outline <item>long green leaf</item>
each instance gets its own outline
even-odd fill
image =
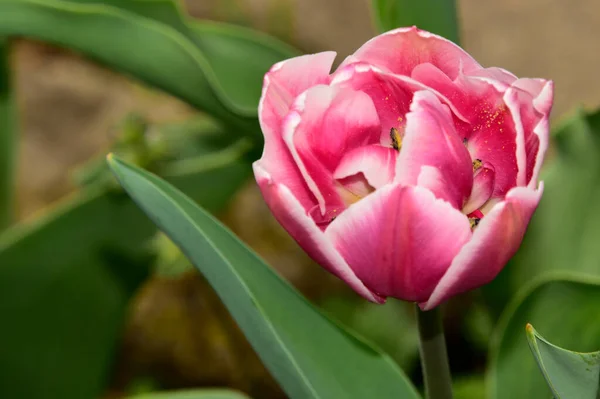
[[[14,107],[13,94],[11,86],[11,77],[9,61],[9,46],[5,39],[0,38],[0,232],[12,222],[14,209],[13,208],[14,194],[16,153],[17,151],[16,143],[17,139],[16,119],[14,116]]]
[[[580,111],[557,127],[554,133],[555,152],[543,171],[542,179],[545,183],[544,194],[539,206],[534,215],[520,249],[511,262],[503,271],[497,279],[484,289],[491,303],[499,310],[514,293],[537,277],[549,271],[568,271],[599,275],[600,247],[597,242],[600,235],[600,147],[600,111],[589,113]]]
[[[94,186],[31,223],[13,227],[0,236],[0,318],[5,321],[0,329],[0,340],[3,344],[0,359],[0,397],[38,399],[52,398],[71,399],[99,397],[104,389],[128,298],[147,270],[146,242],[155,235],[156,229],[126,195],[103,186]],[[249,164],[241,159],[244,149],[235,145],[220,152],[184,164],[174,163],[163,171],[169,180],[213,211],[220,209],[249,176]]]
[[[399,27],[403,27],[415,25],[420,28],[442,36],[458,44],[460,39],[459,34],[459,28],[455,0],[372,0],[372,7],[376,26],[380,32],[385,32]]]
[[[124,188],[157,225],[171,238],[203,273],[226,305],[266,365],[291,398],[418,398],[417,394],[400,370],[384,355],[330,321],[300,295],[222,225],[174,188],[155,176],[111,156],[108,163]]]
[[[178,97],[198,108],[206,111],[228,124],[247,130],[258,132],[257,109],[263,75],[274,62],[297,55],[295,51],[274,39],[247,29],[211,22],[192,21],[182,16],[173,0],[122,0],[118,1],[66,0],[0,0],[0,35],[31,37],[80,51],[114,69],[128,74]]]
[[[523,329],[529,322],[552,335],[552,341],[560,347],[573,348],[583,352],[588,352],[600,348],[600,320],[597,316],[600,305],[600,279],[594,277],[556,274],[541,278],[524,288],[509,306],[499,322],[491,348],[490,365],[488,372],[488,380],[491,399],[514,399],[547,398],[551,397],[551,392],[531,353]],[[563,399],[583,398],[586,396],[564,396]]]
[[[155,392],[132,396],[127,399],[248,399],[247,396],[235,391],[220,389],[205,390],[197,389],[195,390],[187,390],[173,391]]]
[[[534,329],[532,325],[528,324],[526,329],[529,345],[539,367],[556,399],[578,398],[583,399],[596,399],[599,393],[600,361],[600,352],[580,353],[567,350],[556,346],[546,340]]]

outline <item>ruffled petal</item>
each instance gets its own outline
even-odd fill
[[[311,88],[298,97],[285,121],[283,138],[296,164],[312,193],[316,197],[322,214],[332,208],[342,211],[345,207],[345,202],[340,196],[333,174],[345,153],[355,148],[379,142],[380,130],[379,118],[370,97],[364,93],[335,87],[320,85]]]
[[[298,95],[314,85],[326,82],[329,78],[329,74],[336,52],[325,52],[320,54],[308,55],[294,58],[275,64],[265,76],[263,88],[258,110],[260,123],[265,140],[265,144],[261,162],[262,167],[270,171],[276,180],[290,188],[294,193],[304,208],[308,210],[316,203],[315,198],[310,192],[282,139],[282,126],[283,120],[289,111],[291,104]]]
[[[319,264],[344,281],[359,294],[368,300],[382,304],[386,300],[368,289],[359,279],[340,254],[321,230],[307,214],[300,203],[286,186],[274,181],[272,176],[257,163],[254,163],[253,168],[259,186],[266,202],[277,220],[308,254]]]
[[[492,194],[494,187],[495,174],[491,164],[487,166],[484,166],[475,173],[473,180],[473,187],[469,199],[463,208],[463,213],[467,214],[467,215],[480,208],[489,200]]]
[[[395,149],[378,145],[371,145],[369,146],[361,147],[353,150],[345,154],[334,173],[334,178],[339,180],[361,173],[362,173],[370,186],[377,189],[393,181],[398,153]]]
[[[461,70],[466,73],[482,68],[473,58],[458,46],[450,41],[434,34],[413,27],[396,29],[380,35],[370,40],[344,61],[342,66],[348,65],[355,62],[363,62],[371,64],[391,73],[410,76],[413,69],[419,64],[430,63],[434,65],[447,75],[450,79],[454,80]]]
[[[462,246],[471,236],[470,224],[465,216],[446,202],[435,198],[426,188],[411,186],[387,185],[349,208],[330,224],[325,234],[365,285],[375,292],[383,296],[390,296],[410,301],[425,301]]]
[[[428,310],[437,306],[451,297],[486,284],[492,281],[518,249],[530,220],[540,200],[543,190],[543,183],[537,190],[521,187],[514,188],[508,192],[505,201],[496,204],[492,209],[480,222],[471,239],[460,251],[433,291],[429,299],[419,305],[424,310]]]
[[[396,169],[396,180],[402,185],[417,185],[423,166],[430,166],[439,170],[439,177],[434,179],[428,178],[421,181],[445,182],[440,185],[428,186],[438,198],[442,198],[448,201],[457,209],[461,209],[472,190],[472,161],[461,139],[456,133],[450,112],[446,106],[442,105],[433,93],[426,91],[420,91],[415,93],[410,112],[407,116],[407,124]],[[427,177],[434,177],[429,172]],[[443,188],[442,192],[437,188]]]

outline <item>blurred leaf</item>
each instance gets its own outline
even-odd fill
[[[15,166],[17,155],[17,135],[14,100],[11,85],[11,77],[9,61],[9,47],[6,40],[0,37],[0,232],[12,222],[14,210],[13,204],[14,200],[15,170]]]
[[[372,0],[373,12],[377,29],[381,32],[385,32],[396,28],[416,25],[418,28],[426,30],[444,37],[453,42],[459,44],[459,29],[455,1],[451,0]]]
[[[108,163],[125,189],[158,226],[171,238],[204,274],[232,314],[263,361],[291,398],[415,398],[419,396],[401,371],[389,358],[333,323],[320,313],[222,225],[174,188],[154,175],[111,157]]]
[[[220,389],[197,389],[195,390],[188,390],[172,391],[156,392],[132,396],[127,399],[248,399],[247,396],[235,391]]]
[[[532,356],[523,330],[528,323],[534,324],[541,330],[550,332],[552,341],[561,347],[575,348],[585,352],[600,348],[600,320],[597,316],[600,308],[600,278],[556,274],[541,278],[522,290],[509,306],[499,322],[491,347],[488,381],[492,399],[513,399],[546,398],[551,397],[550,391]],[[564,398],[579,398],[583,396],[565,396]]]
[[[600,352],[581,353],[569,351],[556,346],[546,340],[534,329],[532,325],[528,324],[526,330],[529,345],[537,363],[553,394],[556,399],[578,398],[583,399],[596,399],[599,392],[600,360]]]
[[[365,301],[361,298],[350,298],[343,296],[327,298],[320,306],[327,313],[381,348],[399,364],[403,370],[410,373],[418,360],[418,335],[415,320],[413,315],[414,311],[412,304],[390,299],[383,305],[375,304]]]
[[[513,259],[496,280],[483,289],[491,304],[497,309],[501,309],[518,290],[537,276],[549,271],[569,271],[600,275],[600,247],[597,242],[600,237],[600,159],[600,112],[588,113],[579,111],[575,116],[567,120],[555,130],[554,139],[556,152],[553,158],[546,164],[541,177],[544,182],[544,193],[540,204],[533,217],[520,249]]]
[[[455,399],[481,399],[486,397],[485,384],[484,379],[482,375],[473,375],[475,376],[462,377],[456,378],[453,384],[453,393]]]
[[[0,35],[31,37],[80,51],[118,71],[124,72],[180,98],[198,108],[204,110],[228,124],[238,127],[245,131],[259,131],[257,120],[257,106],[261,91],[263,75],[275,62],[297,55],[293,49],[275,39],[248,29],[207,21],[194,21],[183,16],[174,0],[2,0],[0,4]]]
[[[82,192],[31,223],[16,226],[0,236],[0,317],[4,322],[0,331],[0,340],[3,344],[0,359],[0,398],[44,399],[49,398],[74,399],[98,397],[105,385],[128,298],[146,272],[149,263],[147,241],[154,236],[156,229],[125,194],[105,186],[96,186]],[[221,209],[250,174],[250,165],[242,158],[247,150],[236,144],[225,150],[198,158],[195,164],[184,168],[164,169],[167,178],[213,212]]]

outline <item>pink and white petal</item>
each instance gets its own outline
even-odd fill
[[[445,201],[437,199],[425,188],[412,186],[388,185],[376,191],[372,194],[349,208],[330,224],[325,233],[328,239],[342,255],[361,281],[374,292],[384,296],[390,296],[409,301],[425,301],[460,249],[471,238],[471,230],[467,218]]]
[[[536,180],[545,153],[548,145],[548,123],[549,113],[552,101],[552,82],[536,91],[537,97],[533,97],[532,93],[514,85],[506,91],[504,100],[513,116],[517,132],[516,149],[517,162],[519,169],[517,177],[517,185],[524,186],[530,183],[534,174]],[[537,84],[537,80],[529,79],[521,79],[515,83],[525,86],[524,82],[532,81]],[[543,114],[540,110],[549,111]]]
[[[283,138],[296,164],[312,193],[317,198],[322,214],[330,206],[344,208],[343,201],[339,195],[333,173],[346,152],[355,148],[379,142],[380,130],[379,118],[370,97],[364,93],[352,90],[321,85],[310,88],[298,97],[285,120]]]
[[[408,112],[412,98],[414,92],[424,87],[417,82],[407,81],[401,79],[397,79],[384,73],[370,65],[362,64],[353,64],[343,68],[339,68],[332,76],[331,85],[336,87],[347,88],[363,92],[370,96],[381,121],[381,130],[380,135],[382,144],[389,144],[390,140],[389,135],[391,128],[396,128],[402,130],[405,123],[404,116]]]
[[[467,215],[480,208],[489,200],[492,194],[494,187],[495,174],[493,168],[490,166],[484,166],[475,173],[473,180],[473,187],[469,199],[462,209],[463,213]]]
[[[498,92],[490,86],[487,95],[479,98],[478,117],[472,125],[467,127],[471,132],[467,142],[467,146],[471,155],[472,159],[478,159],[485,163],[493,164],[495,171],[495,186],[492,196],[496,198],[503,198],[508,191],[517,184],[517,176],[519,171],[518,162],[522,164],[522,157],[517,162],[517,141],[522,139],[522,130],[517,136],[517,129],[521,129],[521,121],[516,121],[513,115]],[[460,125],[458,129],[461,135],[465,133],[463,129]],[[505,92],[504,98],[508,97],[510,89]]]
[[[427,91],[420,91],[415,93],[411,108],[411,112],[407,114],[407,123],[399,158],[396,167],[396,182],[405,185],[416,185],[423,166],[431,166],[439,169],[443,176],[442,180],[449,183],[448,189],[451,197],[446,199],[457,209],[462,209],[463,204],[470,194],[472,189],[472,162],[468,152],[463,143],[461,138],[457,135],[449,109],[432,93]]]
[[[518,79],[515,75],[508,71],[501,68],[495,67],[488,68],[477,70],[469,74],[470,77],[475,77],[482,78],[491,84],[496,86],[498,88],[503,88],[502,92],[503,91],[514,83]]]
[[[461,69],[466,73],[481,69],[480,65],[468,54],[458,46],[450,41],[434,34],[419,29],[412,27],[395,29],[375,37],[367,42],[343,62],[342,66],[348,65],[355,62],[364,62],[375,66],[392,73],[408,76],[417,65],[424,63],[429,63],[433,64],[452,79],[457,77]]]
[[[549,120],[553,102],[554,85],[552,81],[546,81],[540,93],[534,98],[533,103],[535,109],[543,115],[541,119],[535,127],[534,129],[534,133],[539,143],[537,151],[535,153],[532,151],[527,153],[528,159],[528,163],[530,158],[534,158],[534,164],[532,174],[528,181],[528,185],[533,188],[535,187],[549,143]]]
[[[374,66],[363,63],[354,63],[338,69],[331,77],[331,86],[347,87],[367,93],[372,99],[379,114],[382,125],[382,144],[390,145],[389,133],[392,126],[402,131],[405,124],[405,114],[409,111],[413,95],[416,91],[425,90],[433,92],[444,103],[448,105],[457,118],[464,122],[470,122],[466,115],[471,112],[469,104],[460,103],[460,98],[456,97],[452,100],[437,90],[411,77],[388,73]],[[446,79],[442,83],[447,84]],[[440,82],[440,87],[444,86]]]
[[[395,172],[396,161],[398,153],[395,149],[378,145],[371,145],[357,148],[345,154],[334,173],[334,178],[339,180],[361,173],[362,173],[371,187],[377,189],[393,181]]]
[[[433,193],[436,198],[446,201],[454,205],[454,201],[456,196],[456,191],[452,181],[449,181],[447,176],[445,176],[439,168],[426,165],[421,167],[421,170],[417,179],[417,186],[426,188]]]
[[[291,104],[298,95],[314,85],[326,82],[329,78],[329,74],[336,52],[324,52],[294,58],[275,64],[265,76],[261,99],[258,106],[260,124],[265,140],[264,150],[261,159],[262,166],[273,174],[277,180],[291,188],[305,209],[310,209],[316,201],[305,184],[282,139],[282,125],[284,117],[288,114]]]
[[[266,202],[277,220],[308,254],[320,265],[344,281],[359,294],[368,300],[378,303],[384,303],[386,299],[368,289],[349,266],[322,231],[308,215],[294,195],[285,185],[280,184],[265,170],[258,163],[254,163],[253,168],[261,191]]]
[[[439,305],[451,297],[486,284],[492,281],[518,249],[525,233],[530,220],[540,200],[543,190],[543,183],[536,191],[523,187],[515,187],[508,192],[505,201],[496,204],[492,209],[480,222],[473,234],[471,239],[460,251],[454,259],[450,267],[438,283],[429,299],[418,305],[424,310],[429,310]]]

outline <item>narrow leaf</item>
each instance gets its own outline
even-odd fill
[[[584,352],[590,352],[600,348],[600,319],[595,316],[600,308],[600,279],[594,277],[568,274],[555,274],[539,278],[523,289],[510,304],[500,320],[491,345],[488,378],[491,399],[549,398],[552,394],[531,353],[526,336],[523,333],[523,327],[529,323],[551,333],[553,343],[564,348],[572,348]],[[572,357],[564,356],[566,351],[560,352],[537,335],[534,350],[538,351],[536,360],[541,361],[553,384],[559,382],[554,388],[565,387],[568,379],[575,381],[582,378],[578,373],[579,367]],[[566,395],[564,390],[561,399],[587,398],[591,387],[578,383],[574,389],[581,389],[577,395]],[[573,375],[563,374],[560,381],[556,379],[565,365],[571,369]],[[598,381],[598,373],[594,370],[596,381]],[[589,369],[593,371],[594,367],[590,362]]]
[[[417,393],[400,370],[390,359],[328,319],[280,277],[221,224],[173,187],[159,178],[114,157],[109,157],[109,164],[123,187],[147,214],[182,250],[213,286],[263,361],[291,398],[418,398]]]
[[[264,73],[276,62],[298,54],[293,49],[272,38],[248,29],[211,22],[193,21],[182,16],[173,0],[124,0],[120,1],[78,0],[2,0],[0,4],[0,35],[31,37],[80,51],[114,69],[128,74],[180,98],[198,108],[204,110],[228,124],[246,130],[258,132],[257,107]]]
[[[534,329],[532,325],[528,323],[526,330],[529,346],[542,373],[556,399],[578,398],[583,399],[596,399],[599,392],[600,360],[600,352],[580,353],[567,350],[554,345],[546,340]]]
[[[455,0],[372,0],[372,4],[375,21],[376,26],[380,32],[385,32],[400,27],[405,27],[415,25],[419,28],[435,33],[452,41],[459,44],[459,30]]]
[[[105,388],[129,297],[148,269],[147,243],[156,234],[156,228],[124,193],[101,185],[78,194],[31,222],[13,227],[0,236],[0,318],[6,321],[0,329],[0,342],[4,343],[0,358],[0,398],[16,398],[39,399],[51,398],[72,399],[100,397]],[[246,151],[235,144],[219,152],[188,160],[187,164],[174,163],[164,170],[169,180],[213,212],[221,209],[249,176],[249,164],[241,158]]]

